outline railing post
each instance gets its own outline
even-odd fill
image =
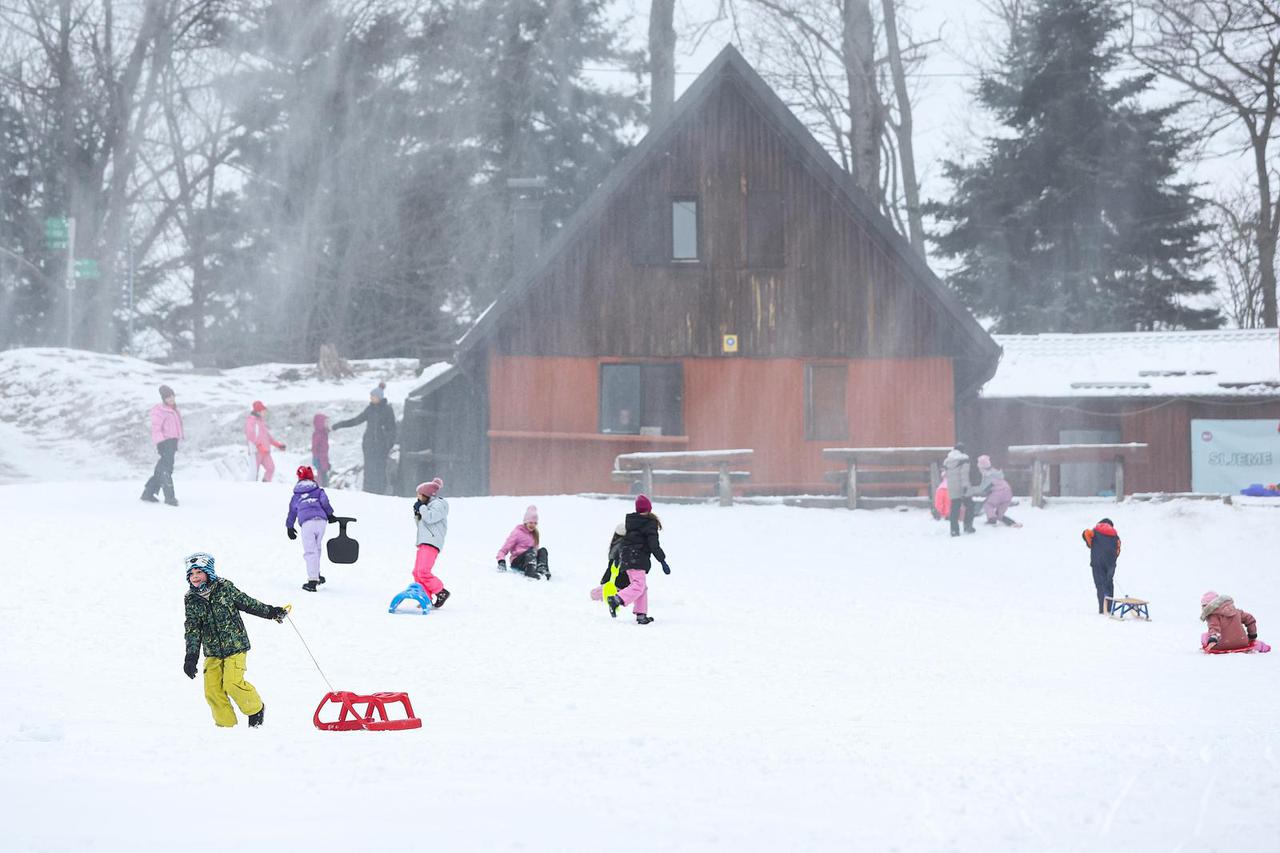
[[[857,470],[856,461],[851,458],[848,465],[847,480],[847,507],[852,510],[857,508],[858,493],[857,480]]]
[[[641,489],[643,493],[651,498],[654,496],[653,489],[653,473],[652,464],[648,462],[642,463],[641,482]]]
[[[1115,496],[1116,502],[1122,502],[1125,494],[1124,471],[1124,454],[1117,454],[1115,458]]]
[[[940,485],[940,469],[939,465],[936,461],[929,464],[929,476],[930,490],[928,496],[929,505],[932,506],[934,498]]]
[[[729,465],[723,462],[719,467],[718,489],[719,495],[719,505],[723,507],[727,507],[732,505],[732,496],[731,479],[729,471]]]
[[[1041,508],[1044,506],[1042,477],[1042,464],[1039,458],[1035,457],[1032,464],[1032,481],[1031,496],[1033,508]]]

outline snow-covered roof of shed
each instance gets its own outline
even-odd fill
[[[1094,334],[993,335],[1004,352],[994,377],[980,391],[981,398],[1159,397],[1280,397],[1280,340],[1276,329],[1106,333]]]

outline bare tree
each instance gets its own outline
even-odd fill
[[[881,0],[888,60],[897,108],[897,119],[887,119],[897,142],[898,160],[901,164],[902,193],[906,211],[909,241],[923,255],[925,251],[925,238],[920,197],[920,188],[915,163],[913,132],[913,112],[907,80],[906,65],[898,34],[896,0]]]
[[[1241,328],[1256,328],[1265,326],[1261,268],[1257,239],[1257,209],[1251,188],[1247,184],[1213,202],[1214,229],[1211,233],[1210,244],[1222,273],[1225,296],[1224,311],[1234,324]]]
[[[1269,328],[1277,325],[1276,263],[1280,224],[1280,158],[1270,149],[1280,133],[1280,5],[1271,0],[1137,0],[1138,9],[1143,15],[1131,43],[1131,53],[1148,68],[1188,89],[1204,111],[1206,136],[1240,132],[1248,142],[1242,147],[1252,154],[1255,214],[1252,218],[1255,237],[1263,324]]]
[[[674,103],[676,32],[674,26],[674,14],[675,0],[651,0],[649,26],[649,54],[651,81],[651,104],[650,127],[656,127],[665,121]]]

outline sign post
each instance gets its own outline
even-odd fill
[[[76,264],[74,255],[75,237],[75,217],[69,217],[65,219],[66,225],[66,249],[67,255],[65,284],[67,292],[67,348],[71,347],[73,342],[74,320],[74,295]],[[50,220],[46,220],[47,227]]]

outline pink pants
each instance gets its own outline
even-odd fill
[[[301,538],[304,550],[304,559],[309,580],[318,580],[320,576],[321,546],[327,526],[327,520],[323,518],[313,518],[301,524]]]
[[[444,587],[442,581],[433,574],[433,567],[440,552],[432,545],[422,544],[417,546],[417,553],[413,573],[414,580],[423,587],[428,594],[434,596]]]
[[[256,456],[255,479],[258,467],[264,469],[263,482],[271,482],[274,474],[274,463],[271,456],[270,450],[263,451],[256,450]]]
[[[647,613],[647,596],[646,573],[642,570],[628,570],[627,575],[629,579],[629,584],[618,592],[618,597],[623,601],[624,605],[632,606],[634,614]]]

